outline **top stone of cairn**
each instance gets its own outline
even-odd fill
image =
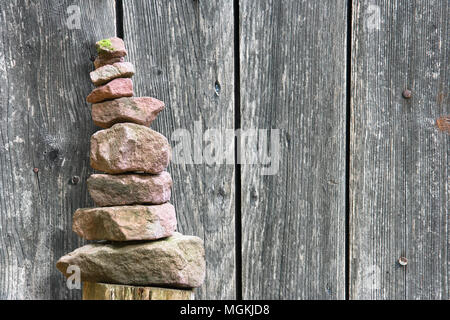
[[[123,57],[127,55],[127,52],[125,48],[124,41],[121,39],[117,37],[112,37],[112,38],[100,40],[101,41],[96,42],[96,49],[99,56],[99,57],[104,58]]]
[[[113,38],[105,39],[101,40],[96,43],[96,48],[98,55],[94,62],[95,69],[97,69],[103,66],[119,62],[123,62],[124,58],[127,54],[124,43],[122,39],[115,37],[111,37]]]

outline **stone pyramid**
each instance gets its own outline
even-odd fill
[[[202,240],[194,236],[186,236],[176,232],[177,222],[174,206],[170,204],[172,180],[166,169],[171,158],[171,149],[166,137],[148,127],[165,107],[163,101],[150,97],[133,97],[133,84],[131,78],[135,72],[133,63],[123,61],[127,53],[122,39],[114,37],[96,42],[98,56],[94,62],[95,70],[90,73],[90,77],[96,88],[87,96],[87,101],[92,103],[92,117],[95,124],[103,129],[92,135],[90,149],[90,163],[93,168],[105,173],[93,174],[87,180],[89,193],[98,207],[78,209],[73,216],[73,231],[83,238],[89,240],[107,240],[86,245],[60,258],[56,266],[67,278],[72,274],[67,272],[69,266],[74,265],[80,267],[81,281],[86,282],[140,286],[154,286],[166,288],[195,288],[203,283],[205,276],[205,254]]]

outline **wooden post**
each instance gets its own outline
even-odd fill
[[[194,300],[194,293],[192,289],[183,290],[181,289],[171,289],[155,287],[149,287],[135,286],[99,283],[83,282],[83,300]]]

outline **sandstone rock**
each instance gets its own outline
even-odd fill
[[[147,126],[151,124],[157,116],[165,107],[163,102],[157,99],[149,97],[133,97],[129,98],[125,97],[92,105],[92,117],[95,124],[100,127],[105,128],[111,127],[113,124],[123,122],[131,122]]]
[[[96,58],[94,61],[94,65],[95,69],[97,69],[106,65],[109,65],[120,62],[124,62],[124,58],[122,57],[118,57],[106,58],[96,57]]]
[[[147,127],[131,123],[118,123],[108,129],[101,130],[95,133],[91,138],[90,161],[91,165],[94,169],[113,174],[128,172],[142,172],[156,174],[165,170],[168,165],[171,158],[171,151],[170,146],[166,138],[159,133]]]
[[[103,58],[122,57],[126,56],[127,54],[123,40],[117,37],[112,37],[112,38],[100,40],[95,44],[98,55]]]
[[[134,75],[135,71],[133,64],[129,62],[118,62],[111,65],[106,65],[97,69],[94,71],[90,72],[90,77],[92,82],[97,86],[104,84],[116,78],[129,78]]]
[[[132,204],[161,204],[170,201],[172,181],[170,174],[166,170],[157,175],[139,174],[123,174],[119,175],[99,174],[93,174],[87,179],[88,190],[96,205],[101,206],[108,206]]]
[[[75,265],[79,267],[82,281],[116,284],[139,285],[147,286],[151,285],[178,288],[185,288],[198,287],[203,283],[205,275],[205,263],[203,242],[200,238],[192,236],[184,236],[176,232],[171,237],[151,242],[102,244],[90,244],[82,247],[60,258],[56,266],[67,278],[73,273],[67,273],[68,265]]]
[[[79,236],[88,240],[103,240],[120,241],[143,240],[154,240],[167,237],[172,235],[176,229],[176,217],[174,208],[169,202],[161,205],[145,206],[141,205],[131,206],[120,206],[93,208],[77,209],[74,215],[72,228]]]
[[[102,86],[95,88],[88,96],[86,100],[91,103],[96,103],[101,102],[105,100],[109,100],[122,97],[129,97],[133,96],[133,87],[132,80],[128,78],[118,78],[113,80]]]

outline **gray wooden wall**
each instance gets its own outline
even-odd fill
[[[98,129],[93,125],[85,98],[92,88],[89,78],[96,40],[116,35],[123,37],[129,50],[128,59],[138,68],[134,81],[136,95],[150,95],[165,101],[167,107],[152,126],[171,140],[176,129],[188,129],[193,135],[195,123],[204,129],[279,129],[279,169],[274,175],[263,175],[264,165],[171,164],[168,170],[174,178],[173,199],[181,232],[204,238],[207,257],[207,280],[197,292],[198,299],[449,299],[450,272],[449,241],[449,134],[436,128],[436,119],[450,114],[449,82],[449,4],[448,0],[385,1],[379,0],[342,1],[288,0],[240,1],[170,0],[80,0],[48,1],[14,0],[0,3],[0,299],[80,299],[80,291],[67,289],[63,276],[55,269],[55,262],[62,255],[84,244],[71,230],[71,217],[76,208],[94,205],[87,192],[85,180],[93,171],[89,166],[89,136]],[[72,4],[80,9],[80,25],[73,24]],[[397,261],[400,256],[408,258],[408,267],[401,267]],[[402,98],[403,89],[411,89],[411,99]],[[246,153],[257,153],[257,146],[248,146]],[[72,181],[74,176],[80,177],[79,184]]]

